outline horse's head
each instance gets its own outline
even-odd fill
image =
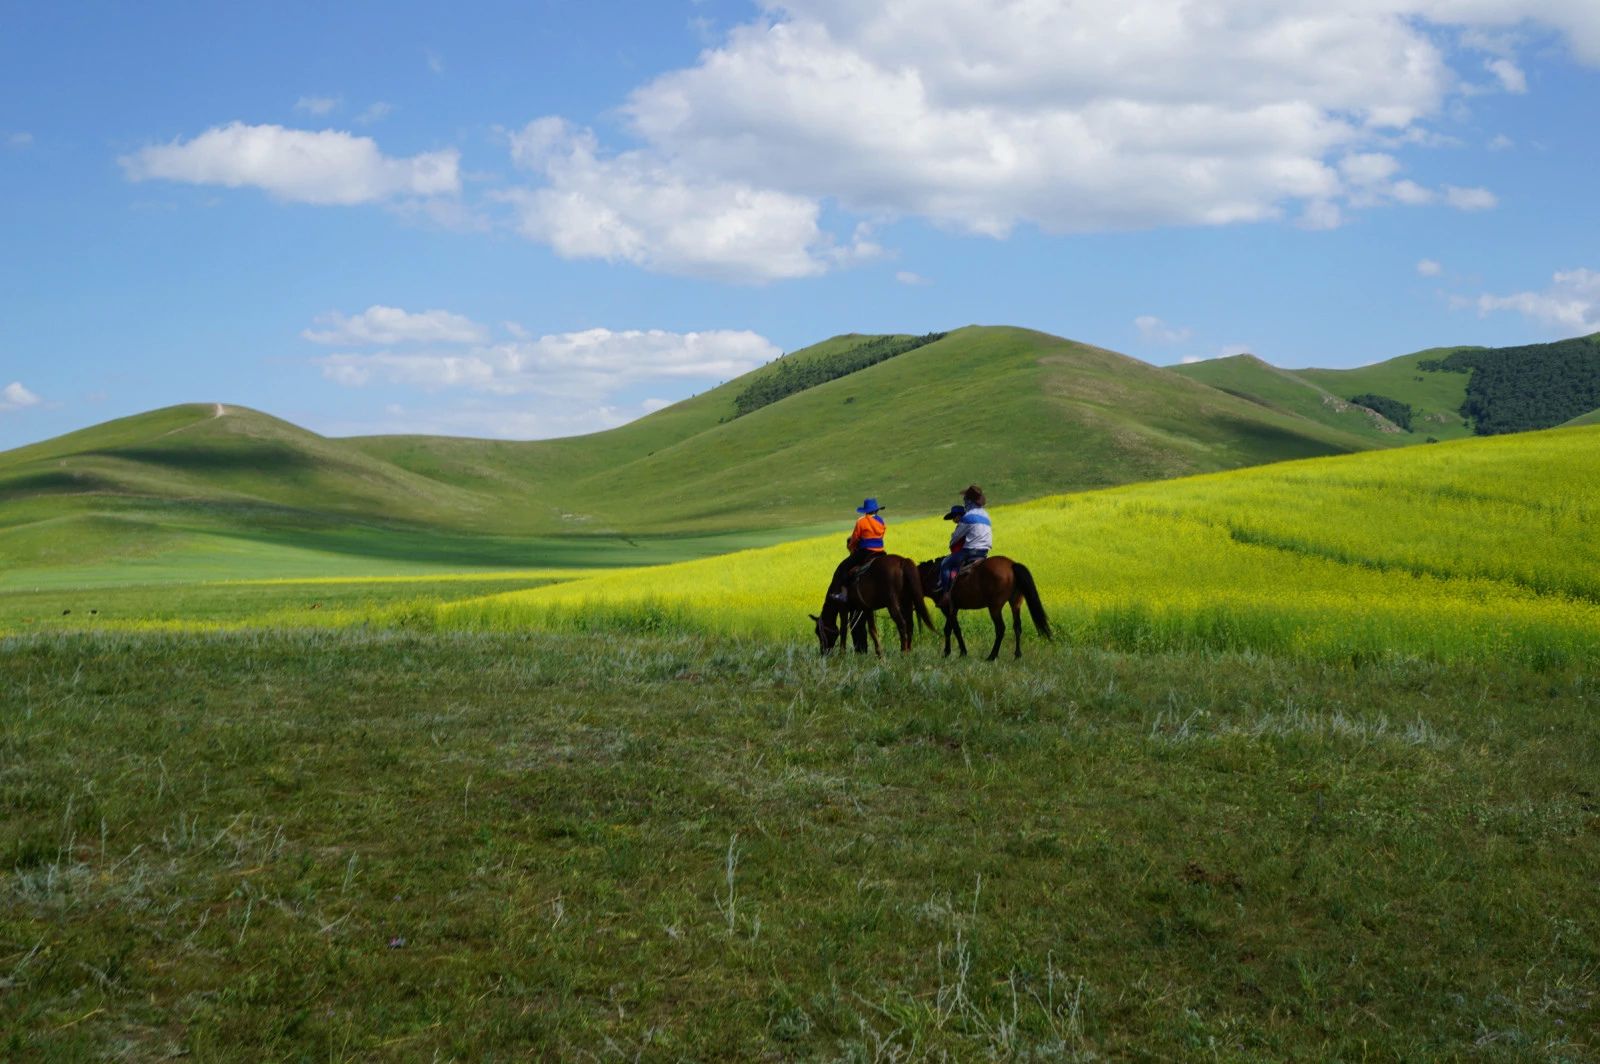
[[[925,592],[931,594],[932,589],[937,586],[939,577],[939,569],[942,559],[931,559],[918,564],[916,568],[921,585]]]
[[[831,611],[825,610],[822,616],[810,615],[819,641],[820,654],[827,655],[837,642],[841,640],[842,633],[840,628],[829,619],[836,620],[836,615]]]

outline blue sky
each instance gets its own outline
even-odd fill
[[[1600,5],[1584,0],[957,0],[737,2],[264,5],[247,14],[215,4],[50,5],[0,2],[0,449],[172,402],[248,404],[329,434],[412,431],[520,437],[561,435],[614,425],[837,332],[934,331],[976,322],[1026,325],[1166,364],[1248,349],[1279,365],[1349,366],[1439,344],[1533,342],[1600,330],[1600,208],[1592,178],[1600,169]]]

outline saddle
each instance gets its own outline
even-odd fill
[[[852,569],[847,573],[846,578],[847,582],[853,583],[859,580],[883,555],[879,554],[874,554],[867,561]]]
[[[952,582],[962,576],[984,563],[988,558],[987,551],[979,556],[970,559],[964,562],[955,572],[952,577]]]

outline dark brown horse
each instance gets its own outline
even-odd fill
[[[897,629],[902,652],[910,652],[915,623],[919,620],[930,631],[936,630],[925,604],[918,566],[910,558],[885,553],[876,559],[858,578],[846,582],[849,602],[842,604],[825,597],[821,615],[812,615],[822,654],[827,654],[848,632],[858,653],[865,652],[868,634],[878,655],[883,656],[875,619],[876,609],[887,609]]]
[[[1046,639],[1051,639],[1051,630],[1031,573],[1026,566],[1003,556],[990,556],[957,576],[951,588],[949,605],[945,607],[944,654],[950,655],[952,633],[958,642],[962,657],[968,653],[957,618],[957,611],[965,609],[988,609],[995,627],[995,641],[987,660],[993,661],[997,658],[1005,632],[1003,606],[1010,604],[1015,632],[1015,657],[1021,658],[1021,604],[1026,601],[1035,629]],[[921,586],[930,589],[937,586],[939,559],[923,562],[918,568]]]

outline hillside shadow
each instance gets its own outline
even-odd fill
[[[322,464],[299,449],[280,444],[264,442],[249,443],[202,448],[127,447],[84,453],[97,456],[124,459],[191,472],[243,471],[248,472],[279,472],[305,470]]]

